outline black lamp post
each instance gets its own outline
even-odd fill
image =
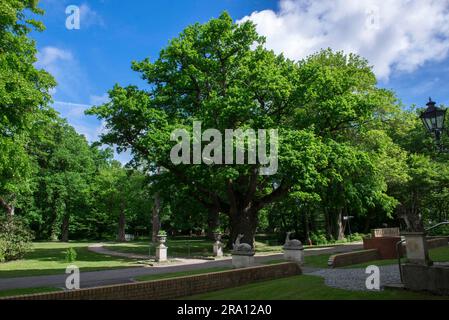
[[[439,108],[435,106],[436,103],[429,98],[429,102],[427,104],[427,109],[421,113],[420,117],[429,133],[434,134],[437,144],[441,149],[440,141],[441,135],[444,129],[444,123],[446,110]]]

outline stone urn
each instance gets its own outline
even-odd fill
[[[158,234],[156,237],[159,244],[162,245],[160,244],[164,245],[166,243],[167,235],[165,234]]]
[[[223,257],[223,245],[221,241],[222,234],[219,232],[214,232],[213,234],[215,241],[213,245],[213,255],[216,257]]]
[[[222,234],[221,232],[213,232],[213,236],[215,241],[217,242],[221,242]]]
[[[158,246],[156,248],[156,261],[161,262],[167,261],[167,249],[168,249],[165,245],[167,237],[167,235],[165,234],[158,234],[156,238],[157,238],[158,242]]]

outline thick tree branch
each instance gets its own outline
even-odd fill
[[[258,200],[256,202],[255,207],[256,205],[256,210],[260,210],[268,204],[273,202],[287,194],[289,192],[290,186],[287,186],[285,182],[283,181],[282,181],[279,187],[269,194],[264,196]]]

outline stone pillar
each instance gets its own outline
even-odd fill
[[[234,268],[245,268],[250,267],[254,265],[254,252],[233,252],[232,255],[232,264]]]
[[[284,259],[286,260],[295,262],[299,264],[299,265],[303,265],[304,261],[304,249],[302,248],[287,248],[285,247],[283,248],[284,252]]]
[[[433,264],[429,257],[426,237],[424,232],[409,232],[407,233],[403,233],[404,238],[405,236],[407,259],[408,263],[423,265],[429,266]]]
[[[156,254],[155,254],[157,263],[158,262],[162,262],[167,261],[167,251],[168,247],[166,245],[165,247],[166,237],[167,236],[159,235],[157,237],[158,242],[158,246],[156,248]]]
[[[221,241],[221,234],[217,233],[215,235],[214,233],[215,242],[213,245],[213,253],[214,257],[223,257],[223,245]]]
[[[283,247],[284,255],[284,259],[298,263],[300,265],[302,265],[304,261],[304,250],[303,245],[300,240],[294,239],[290,239],[290,234],[293,232],[287,232],[285,243]]]

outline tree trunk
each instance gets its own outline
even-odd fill
[[[4,199],[0,197],[0,205],[4,208],[6,212],[6,217],[7,215],[8,219],[12,219],[15,213],[15,206],[11,204],[8,204]]]
[[[331,215],[328,209],[325,209],[324,212],[325,223],[326,235],[327,240],[331,240],[333,238],[333,234],[331,220]]]
[[[152,241],[153,243],[157,243],[157,234],[159,233],[160,227],[160,196],[158,191],[154,196],[154,203],[152,211]]]
[[[118,224],[118,241],[121,242],[125,242],[126,240],[125,234],[126,224],[126,217],[124,208],[122,208],[120,212]]]
[[[249,208],[245,210],[239,210],[236,212],[231,212],[230,217],[230,228],[231,226],[230,235],[230,240],[228,243],[228,247],[231,248],[237,237],[237,235],[242,234],[244,235],[240,242],[250,244],[253,248],[254,246],[255,235],[257,227],[257,223],[258,211],[253,208]]]
[[[312,242],[310,238],[310,233],[309,218],[307,212],[304,212],[303,218],[304,230],[305,239],[307,244],[310,245],[312,244]]]
[[[343,216],[343,212],[342,208],[338,208],[337,212],[334,217],[334,238],[337,240],[341,240],[345,237],[344,233]]]
[[[208,221],[207,238],[210,240],[215,240],[214,235],[215,230],[219,227],[219,213],[218,209],[214,208],[214,209],[209,210],[208,215]]]
[[[62,224],[61,227],[61,241],[64,242],[68,242],[69,238],[69,215],[67,214],[65,214],[63,218]]]

